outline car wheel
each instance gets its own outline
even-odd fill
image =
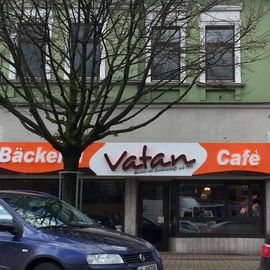
[[[46,263],[42,263],[37,266],[32,269],[34,270],[63,270],[62,267],[61,267],[54,263],[48,262]]]

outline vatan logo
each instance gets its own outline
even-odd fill
[[[145,260],[145,256],[143,254],[139,254],[139,258],[143,263]]]

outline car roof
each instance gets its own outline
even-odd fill
[[[21,195],[29,196],[44,197],[53,198],[57,199],[57,197],[51,194],[43,192],[30,190],[0,190],[0,198],[8,195],[13,196],[23,196]]]

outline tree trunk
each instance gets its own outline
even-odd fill
[[[81,155],[82,154],[77,152],[79,151],[70,151],[61,155],[63,155],[64,170],[61,174],[62,178],[62,188],[61,192],[62,194],[61,198],[66,202],[74,206],[76,206],[76,191],[77,193],[76,186],[76,181],[78,176],[79,160]]]

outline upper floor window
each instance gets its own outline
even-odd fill
[[[20,28],[20,32],[18,36],[18,41],[22,56],[24,58],[23,71],[25,76],[33,75],[35,77],[41,77],[44,70],[45,64],[45,54],[46,46],[44,28],[42,24],[35,23],[35,24],[28,23],[26,24],[22,24]]]
[[[73,67],[78,77],[82,77],[85,69],[85,77],[92,77],[93,75],[98,78],[100,65],[101,52],[100,48],[95,40],[95,33],[93,28],[89,25],[83,24],[79,25],[74,23],[71,40],[74,50],[74,54]]]
[[[185,49],[187,21],[184,12],[179,10],[175,10],[167,14],[160,22],[158,19],[160,14],[153,12],[149,13],[146,18],[146,26],[149,39],[147,42],[147,52],[146,59],[151,59],[151,63],[146,82],[150,83],[152,81],[179,82],[185,78],[185,64],[186,54]]]
[[[219,5],[221,6],[216,6],[200,15],[200,31],[201,41],[204,48],[203,55],[205,60],[204,70],[199,78],[201,83],[213,82],[224,83],[228,82],[237,83],[241,83],[241,68],[240,61],[241,57],[240,52],[240,23],[241,25],[240,13],[242,9],[241,5],[237,6],[233,6]]]
[[[164,29],[158,28],[154,29],[154,34],[151,41],[152,53],[154,53],[153,63],[151,69],[151,80],[166,80],[170,81],[173,80],[180,81],[180,42],[181,44],[180,29],[177,27],[162,28]]]
[[[230,26],[216,26],[207,26],[206,29],[205,48],[206,58],[206,81],[217,81],[215,80],[224,81],[230,81],[234,82],[235,78],[234,50],[234,27]]]

